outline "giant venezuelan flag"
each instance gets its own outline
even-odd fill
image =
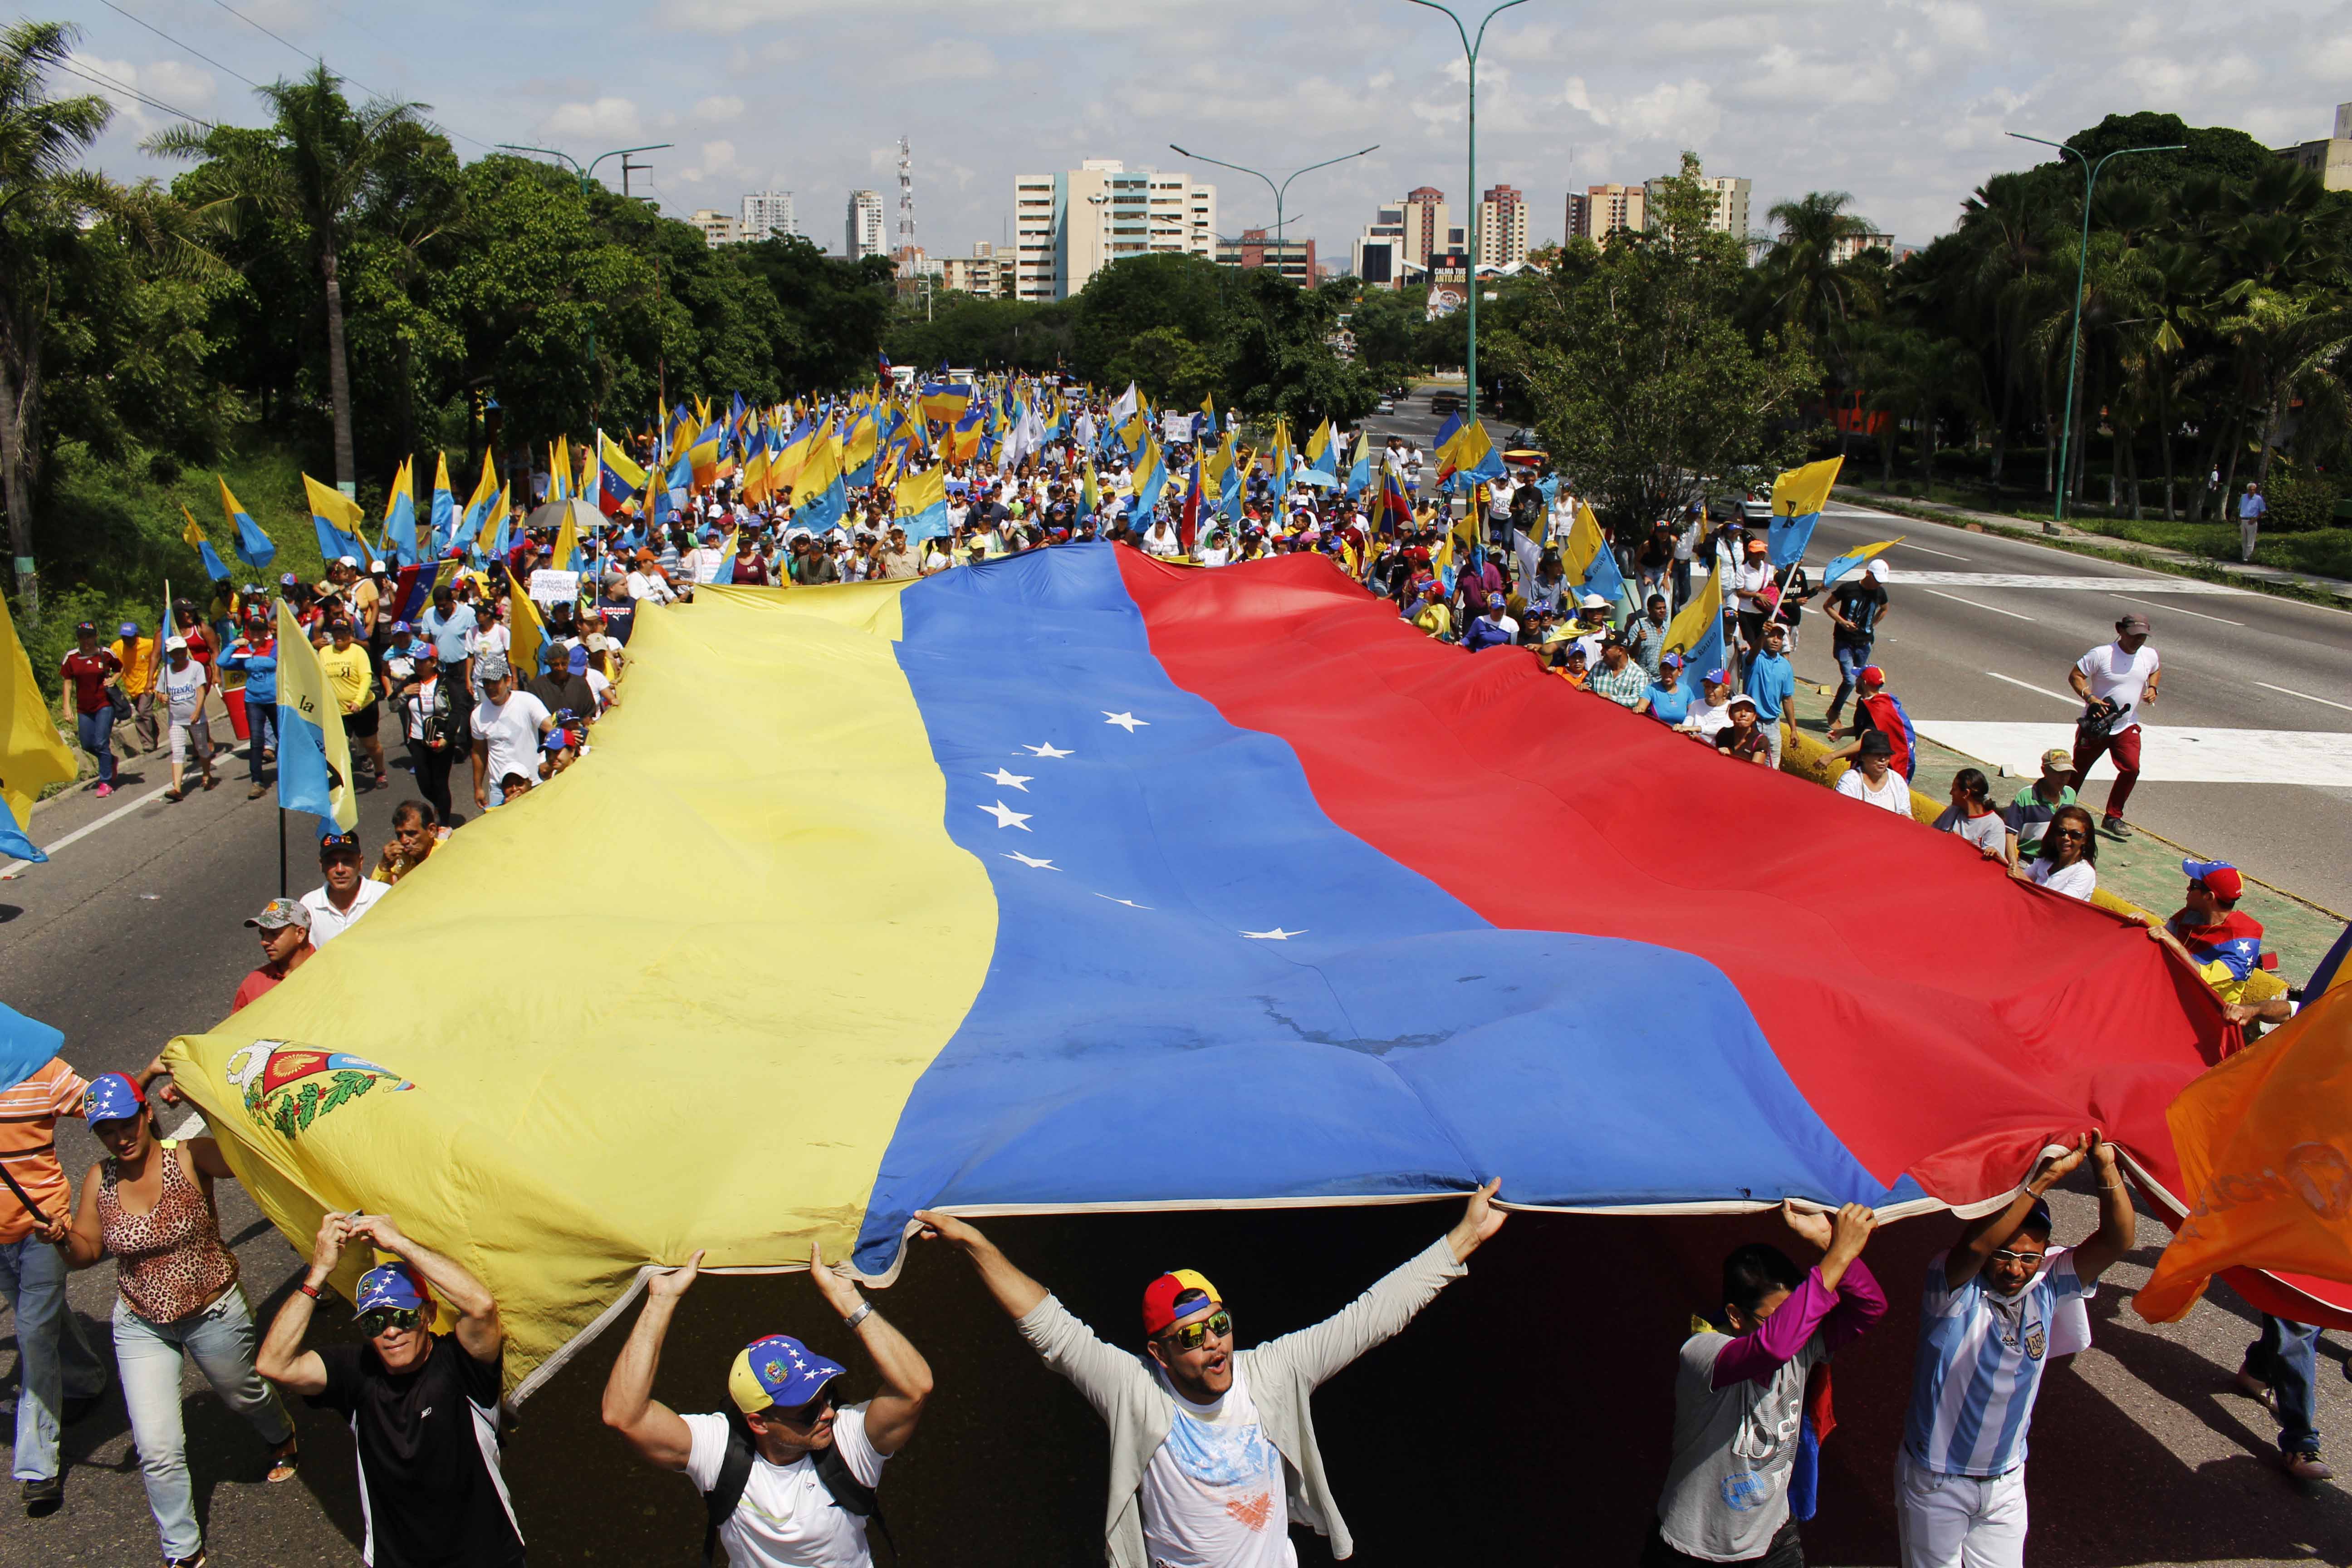
[[[910,1215],[1402,1201],[1458,1194],[1492,1173],[1512,1205],[1661,1213],[1748,1209],[1790,1195],[1903,1210],[1997,1201],[2049,1140],[2101,1126],[2155,1189],[2176,1179],[2164,1108],[2225,1037],[2211,994],[2134,925],[2008,879],[1966,847],[1782,774],[1743,768],[1545,675],[1528,656],[1441,647],[1304,554],[1202,574],[1097,545],[1048,549],[908,583],[715,592],[638,620],[628,703],[600,724],[597,749],[555,783],[468,826],[299,973],[210,1034],[174,1041],[169,1057],[276,1223],[305,1247],[323,1205],[387,1210],[493,1285],[525,1390],[630,1289],[637,1268],[707,1249],[713,1268],[797,1264],[814,1238],[878,1279],[896,1272]],[[541,927],[550,876],[575,844],[627,835],[651,820],[677,852],[564,934],[562,961],[518,961],[510,933]],[[1505,831],[1508,858],[1464,852],[1465,822]],[[1852,874],[1822,875],[1824,845]]]

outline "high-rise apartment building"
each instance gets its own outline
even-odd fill
[[[1480,199],[1478,224],[1478,265],[1482,267],[1506,267],[1525,261],[1529,249],[1528,211],[1524,193],[1504,184],[1486,190]]]
[[[760,240],[777,236],[793,236],[797,234],[793,192],[785,191],[765,191],[744,194],[740,199],[740,236],[746,240]]]
[[[1580,211],[1572,207],[1570,216],[1581,218],[1581,226],[1570,231],[1600,244],[1618,231],[1645,227],[1646,207],[1645,186],[1613,184],[1588,185]]]
[[[970,258],[944,257],[938,261],[940,288],[990,298],[1012,298],[1014,294],[1013,256],[1000,251],[992,242],[974,242]]]
[[[869,188],[849,192],[846,211],[844,255],[852,259],[887,255],[888,251],[885,229],[884,205],[880,194]]]
[[[1707,220],[1707,228],[1729,234],[1745,243],[1748,236],[1752,181],[1738,176],[1701,176],[1697,183],[1714,203]],[[1675,176],[1658,176],[1645,183],[1644,190],[1653,200],[1664,180]]]
[[[1404,212],[1404,258],[1422,268],[1428,268],[1433,253],[1446,248],[1446,233],[1452,224],[1444,193],[1424,185],[1409,192],[1401,204]]]
[[[1066,298],[1081,290],[1096,272],[1118,260],[1150,253],[1184,253],[1213,258],[1215,254],[1215,186],[1193,182],[1188,175],[1145,169],[1129,171],[1119,160],[1089,160],[1077,170],[1015,178],[1015,289],[1018,299],[1038,300]]]
[[[713,248],[722,245],[738,243],[745,237],[740,224],[735,216],[714,209],[698,209],[688,220],[701,230],[707,247]]]
[[[1582,194],[1570,191],[1566,197],[1563,235],[1567,240],[1589,235],[1590,197]]]

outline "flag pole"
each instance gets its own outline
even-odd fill
[[[286,811],[281,804],[278,811],[278,826],[280,898],[288,897],[289,870],[286,835]]]

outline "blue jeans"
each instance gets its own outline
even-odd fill
[[[274,1448],[292,1434],[293,1427],[276,1389],[260,1377],[254,1364],[259,1337],[241,1287],[233,1287],[214,1305],[174,1322],[157,1324],[140,1316],[118,1297],[112,1319],[117,1361],[149,1502],[157,1523],[164,1557],[192,1557],[203,1545],[186,1461],[182,1409],[183,1357],[192,1357],[226,1405],[250,1422],[265,1443]]]
[[[267,703],[257,703],[248,696],[247,710],[249,733],[248,762],[251,782],[257,785],[262,782],[263,752],[267,750],[275,752],[278,742],[277,708],[274,698]]]
[[[1834,723],[1849,696],[1854,693],[1859,682],[1860,671],[1871,663],[1874,640],[1853,641],[1843,637],[1833,638],[1833,655],[1841,673],[1841,680],[1828,710],[1829,721]]]
[[[115,719],[114,708],[110,704],[92,713],[78,713],[78,737],[81,749],[92,755],[98,764],[100,783],[111,785],[114,780],[116,759],[110,749],[110,739]]]
[[[2248,1348],[2245,1359],[2248,1371],[2273,1388],[2280,1426],[2279,1446],[2284,1455],[2318,1451],[2314,1394],[2319,1327],[2288,1321],[2265,1314],[2261,1338]]]
[[[17,1242],[0,1243],[0,1292],[14,1308],[21,1386],[17,1400],[15,1436],[14,1478],[20,1480],[47,1480],[59,1474],[60,1413],[67,1398],[89,1398],[106,1388],[107,1372],[66,1302],[68,1272],[55,1247],[30,1236]]]

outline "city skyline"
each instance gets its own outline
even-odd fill
[[[1381,150],[1293,186],[1289,231],[1341,258],[1381,202],[1424,183],[1447,191],[1458,222],[1467,224],[1460,50],[1440,17],[1328,0],[1206,0],[1185,8],[1187,49],[1139,77],[1125,66],[1165,27],[1149,5],[1103,12],[1066,0],[1024,0],[984,12],[915,0],[920,42],[890,58],[891,101],[879,110],[861,72],[792,68],[829,50],[862,58],[873,43],[857,17],[805,0],[695,0],[671,9],[587,0],[579,26],[551,35],[522,16],[425,0],[405,21],[465,28],[478,46],[448,59],[415,53],[360,16],[270,0],[226,10],[161,0],[125,0],[160,36],[110,10],[75,16],[84,34],[74,62],[100,80],[59,75],[58,90],[101,89],[121,108],[91,161],[121,179],[173,174],[135,144],[173,118],[132,95],[225,123],[257,123],[251,81],[299,73],[313,50],[367,91],[424,101],[468,161],[506,141],[557,147],[583,158],[619,146],[672,141],[631,184],[674,217],[737,210],[745,193],[798,192],[802,229],[830,248],[827,215],[855,189],[891,190],[899,135],[911,136],[923,205],[921,242],[934,257],[1013,241],[1005,193],[1017,174],[1108,157],[1202,176],[1214,172],[1164,150],[1169,140],[1275,174],[1376,140]],[[1683,148],[1751,181],[1754,227],[1776,201],[1843,189],[1877,228],[1918,244],[1949,229],[1978,183],[2047,155],[2002,131],[2063,137],[2116,111],[2170,110],[2194,125],[2232,125],[2279,149],[2328,136],[2351,37],[2276,0],[2226,17],[2153,16],[2105,1],[2064,10],[1949,0],[1830,3],[1798,14],[1698,3],[1665,16],[1623,5],[1567,12],[1538,0],[1497,18],[1481,57],[1478,190],[1508,184],[1525,193],[1531,247],[1562,239],[1567,195],[1609,182],[1634,184],[1672,168]],[[1272,198],[1255,182],[1225,174],[1224,231],[1272,225]],[[617,159],[598,173],[617,187]]]

